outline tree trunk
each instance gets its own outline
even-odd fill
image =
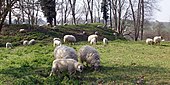
[[[11,9],[9,9],[9,16],[8,14],[9,18],[9,24],[13,23],[12,22],[11,19]],[[7,4],[10,5],[11,4],[11,0],[7,0]]]
[[[110,26],[112,29],[112,8],[111,10],[112,6],[111,2],[112,4],[111,0],[109,0],[110,2],[109,1],[110,11]]]
[[[145,15],[144,10],[144,0],[141,0],[141,6],[142,14],[141,27],[141,40],[143,40],[143,33],[144,27],[143,29],[144,25],[144,13]]]
[[[76,0],[73,0],[73,4],[71,1],[72,0],[69,0],[72,12],[73,22],[74,26],[76,23],[75,12],[75,8]]]

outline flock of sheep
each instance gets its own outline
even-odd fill
[[[53,38],[53,47],[55,47],[54,52],[54,56],[55,60],[53,61],[52,68],[50,75],[54,74],[58,75],[61,72],[66,71],[70,74],[75,74],[76,72],[77,71],[82,72],[84,67],[90,65],[91,68],[95,70],[97,70],[99,68],[100,64],[100,56],[98,52],[94,47],[87,45],[83,46],[79,49],[78,53],[76,52],[74,48],[64,45],[62,45],[62,42],[60,38]],[[77,41],[76,40],[75,36],[71,35],[65,35],[63,39],[64,44],[65,43],[69,43],[73,44]],[[97,44],[98,36],[96,31],[95,34],[90,35],[88,38],[88,42],[91,44]],[[23,41],[23,45],[25,46],[30,45],[34,45],[36,43],[35,39],[31,39],[30,41],[26,40]],[[6,48],[13,48],[12,43],[7,42],[6,44]],[[107,38],[103,38],[103,43],[104,45],[108,44],[108,40]],[[78,58],[81,61],[79,62],[78,63]],[[83,65],[83,63],[86,63],[86,65]]]
[[[64,71],[67,71],[71,76],[71,74],[75,74],[76,72],[77,71],[82,72],[84,67],[85,66],[91,65],[90,66],[91,68],[95,70],[97,70],[99,68],[100,64],[100,56],[98,52],[94,47],[88,45],[82,46],[79,50],[77,55],[77,52],[73,48],[68,46],[62,45],[61,40],[58,38],[54,38],[53,41],[53,46],[55,47],[54,52],[54,56],[55,60],[53,61],[52,68],[50,75],[51,76],[53,74],[59,75],[58,74]],[[76,42],[76,38],[72,35],[65,35],[63,39],[64,43],[69,43],[74,44]],[[96,44],[97,42],[98,35],[97,34],[93,34],[88,37],[88,42],[91,44]],[[103,43],[104,45],[108,44],[108,40],[107,38],[103,38]],[[87,64],[85,65],[83,65],[84,61]],[[78,61],[78,57],[80,61],[79,63]]]
[[[53,74],[59,75],[58,74],[64,71],[66,71],[71,75],[76,73],[76,71],[82,72],[84,67],[90,65],[91,68],[95,70],[97,70],[100,66],[100,56],[98,52],[94,47],[87,45],[81,47],[78,51],[78,53],[76,52],[74,48],[64,45],[63,46],[60,38],[54,38],[53,41],[53,46],[55,47],[54,52],[54,58],[55,58],[52,64],[52,69],[50,75],[51,76]],[[160,36],[156,36],[152,39],[150,38],[146,39],[146,43],[150,45],[156,44],[160,44],[162,37]],[[65,43],[69,43],[73,44],[77,41],[76,40],[75,36],[71,35],[65,35],[63,39],[64,44]],[[87,41],[91,44],[97,44],[98,37],[97,32],[96,33],[89,36]],[[37,42],[33,39],[29,40],[31,41],[24,40],[23,43],[24,46],[29,45],[33,45]],[[12,43],[7,42],[6,44],[6,48],[13,48]],[[103,38],[103,44],[106,45],[108,44],[108,40],[107,38]],[[86,64],[87,65],[83,65],[84,61]],[[77,61],[80,60],[80,62]]]
[[[149,38],[146,39],[146,44],[151,45],[155,44],[156,45],[160,45],[160,42],[163,41],[164,41],[162,37],[160,36],[155,36],[153,39]]]

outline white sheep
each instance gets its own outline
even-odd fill
[[[93,38],[92,40],[91,38],[90,44],[96,44],[97,42],[97,38]]]
[[[162,37],[160,36],[155,36],[153,40],[154,42],[154,44],[160,44],[160,43],[162,39]]]
[[[104,45],[108,44],[108,39],[107,38],[103,38],[103,43]]]
[[[81,47],[78,52],[78,56],[80,57],[80,61],[83,63],[84,62],[86,62],[87,67],[89,63],[90,65],[90,66],[96,70],[96,68],[97,70],[100,65],[100,56],[96,49],[90,46],[86,45],[86,46]]]
[[[153,39],[149,38],[146,39],[146,44],[151,45],[155,44],[154,43]]]
[[[24,46],[28,45],[28,40],[24,40],[23,43]]]
[[[54,40],[58,40],[61,41],[61,39],[59,38],[53,38],[53,42]]]
[[[76,61],[77,60],[71,59],[55,59],[53,62],[52,67],[52,71],[51,69],[50,77],[54,72],[56,75],[60,73],[60,72],[67,71],[68,71],[69,74],[72,75],[70,74],[75,74],[76,72],[77,71],[82,72],[83,70],[83,65]]]
[[[65,35],[63,40],[65,44],[67,41],[69,43],[70,41],[71,44],[76,42],[76,38],[72,35]]]
[[[98,31],[94,31],[96,32],[93,34],[98,35]]]
[[[28,43],[28,45],[34,45],[36,43],[34,39],[31,39]]]
[[[55,59],[73,59],[77,61],[78,61],[78,58],[75,50],[71,47],[66,46],[62,45],[58,46],[54,49],[54,55]]]
[[[13,48],[13,47],[12,43],[8,42],[6,44],[6,48]]]
[[[89,35],[88,38],[88,42],[89,42],[94,38],[98,39],[98,35],[94,35],[96,34],[92,35]]]
[[[62,44],[60,39],[58,38],[54,38],[53,41],[53,45],[54,47],[58,46]]]
[[[19,32],[23,33],[27,31],[25,29],[21,29],[20,28]]]

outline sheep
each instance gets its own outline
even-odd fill
[[[87,23],[89,22],[85,21],[85,25],[89,24]]]
[[[25,33],[27,31],[24,29],[20,29],[19,32],[21,33]]]
[[[70,41],[71,44],[76,42],[76,38],[72,35],[65,35],[63,40],[65,44],[67,41],[69,43]]]
[[[55,59],[53,62],[52,67],[52,71],[51,69],[50,77],[54,72],[57,76],[57,74],[64,71],[68,71],[69,74],[72,75],[70,74],[75,74],[76,72],[77,71],[82,72],[83,70],[83,65],[75,60],[73,59]]]
[[[78,55],[80,58],[81,63],[86,62],[86,66],[88,66],[89,63],[91,67],[96,70],[96,68],[97,70],[100,65],[100,56],[96,49],[90,46],[86,45],[86,46],[81,47],[78,52]]]
[[[97,40],[98,36],[99,35],[94,35],[96,34],[92,35],[89,35],[88,38],[88,42],[92,42],[90,41],[94,38],[96,38]]]
[[[91,38],[90,44],[96,44],[97,42],[97,38],[93,38],[92,40]]]
[[[107,38],[103,38],[103,43],[104,45],[108,44],[108,39]]]
[[[154,44],[160,44],[160,43],[162,39],[162,37],[160,36],[155,36],[153,40],[154,42]]]
[[[69,24],[65,23],[62,25],[66,26]]]
[[[53,42],[54,40],[58,40],[61,41],[60,38],[53,38]]]
[[[8,42],[6,44],[6,48],[13,48],[13,47],[12,43]]]
[[[61,40],[58,38],[54,38],[53,41],[53,46],[55,47],[61,45]]]
[[[28,45],[34,45],[36,43],[34,39],[31,39],[28,43]]]
[[[73,48],[67,46],[61,45],[59,46],[57,46],[54,50],[54,58],[57,59],[73,59],[77,61],[78,61],[78,58],[76,52]]]
[[[97,35],[98,35],[98,31],[95,31],[94,34]]]
[[[146,39],[146,44],[151,45],[155,44],[154,43],[153,39],[149,38]]]
[[[82,34],[85,35],[86,33],[87,32],[83,31]]]
[[[23,43],[24,46],[28,45],[28,40],[24,40]]]

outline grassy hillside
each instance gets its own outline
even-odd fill
[[[110,40],[114,40],[115,39],[113,35],[114,30],[113,32],[111,29],[107,29],[97,28],[98,24],[99,25],[103,26],[103,24],[97,23],[95,23],[93,24],[84,25],[84,24],[79,25],[75,25],[59,26],[53,27],[43,26],[39,26],[21,25],[8,25],[3,28],[0,37],[0,47],[6,46],[5,45],[6,42],[10,42],[14,44],[16,46],[21,45],[23,40],[29,40],[33,38],[39,41],[47,42],[51,41],[54,37],[57,37],[63,39],[63,36],[67,34],[71,34],[75,36],[78,42],[79,41],[85,41],[87,40],[87,36],[91,34],[94,34],[95,31],[98,31],[100,38],[100,40],[104,38],[102,37],[106,37]],[[20,33],[19,30],[21,29],[25,29],[28,31],[24,33]],[[83,30],[84,31],[86,32],[86,35],[82,35]]]
[[[0,37],[0,85],[57,85],[89,85],[93,84],[96,85],[101,82],[105,85],[110,85],[114,84],[118,85],[120,84],[131,85],[136,84],[136,82],[143,79],[143,84],[148,85],[161,85],[170,84],[170,56],[169,58],[170,52],[170,42],[164,42],[159,46],[154,46],[147,45],[142,41],[135,42],[131,41],[115,40],[114,36],[112,36],[112,30],[106,29],[97,28],[97,24],[90,24],[88,25],[78,25],[74,26],[70,25],[64,26],[58,26],[54,28],[46,27],[42,27],[34,26],[34,27],[27,25],[21,25],[5,26],[2,31]],[[81,33],[82,31],[86,31],[87,35],[93,34],[96,31],[98,31],[100,36],[99,43],[96,45],[92,45],[99,51],[101,58],[101,66],[99,70],[95,71],[88,68],[84,69],[83,73],[77,73],[77,76],[69,78],[65,76],[60,78],[54,75],[50,77],[49,76],[51,69],[52,62],[54,59],[53,52],[54,48],[52,45],[52,38],[57,37],[61,38],[66,34],[72,34],[76,37],[79,42],[75,45],[63,44],[72,47],[77,51],[78,51],[80,47],[85,45],[89,45],[86,40],[87,36],[82,36]],[[37,44],[30,46],[22,46],[21,43],[22,40],[27,39],[29,40],[33,38],[38,40]],[[107,37],[110,41],[108,46],[103,46],[101,41],[103,37]],[[14,45],[14,49],[5,49],[5,42],[12,42]],[[18,33],[20,28],[28,29],[26,33]]]
[[[55,84],[64,85],[76,85],[80,84],[87,85],[96,84],[102,81],[106,85],[110,85],[115,83],[116,85],[120,84],[131,85],[136,83],[137,81],[143,79],[140,77],[144,77],[143,83],[147,85],[161,85],[170,84],[170,56],[169,58],[170,50],[170,43],[164,41],[161,46],[151,46],[147,45],[143,42],[124,41],[118,40],[114,41],[110,41],[109,45],[105,46],[102,45],[100,41],[98,45],[92,45],[99,51],[101,58],[101,67],[98,71],[94,71],[89,69],[84,69],[83,73],[77,73],[77,77],[72,77],[69,79],[66,77],[59,78],[55,75],[50,77],[49,76],[51,70],[51,66],[53,59],[53,51],[54,47],[52,47],[52,43],[39,43],[33,46],[18,46],[13,49],[0,48],[0,84],[3,85],[31,85],[39,84],[42,85],[57,85]],[[76,49],[76,51],[82,46],[88,44],[87,42],[80,42],[79,45],[67,45]]]

